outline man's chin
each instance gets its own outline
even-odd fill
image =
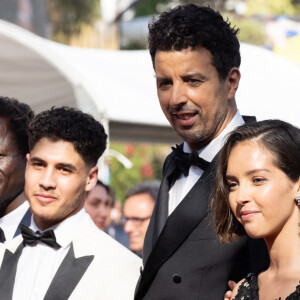
[[[199,135],[199,132],[195,131],[196,130],[189,128],[191,129],[187,129],[183,130],[182,129],[178,130],[175,129],[176,132],[180,138],[184,141],[189,144],[197,144],[201,143],[203,139],[201,135]]]

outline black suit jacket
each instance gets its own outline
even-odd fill
[[[147,299],[152,300],[180,300],[184,299],[189,300],[199,299],[203,300],[222,299],[228,288],[227,283],[230,279],[238,281],[244,277],[249,272],[259,272],[268,266],[268,256],[266,246],[262,240],[253,240],[245,236],[230,244],[221,245],[216,235],[209,206],[209,198],[214,184],[217,155],[212,161],[201,177],[170,216],[168,218],[168,193],[174,179],[178,176],[172,154],[167,157],[164,167],[164,173],[158,197],[145,239],[143,256],[144,266],[136,291],[135,300]]]

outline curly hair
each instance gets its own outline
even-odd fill
[[[17,99],[6,97],[0,97],[0,117],[7,119],[10,127],[10,129],[14,136],[18,149],[19,153],[25,156],[29,152],[28,139],[28,131],[27,131],[29,124],[32,120],[34,118],[34,114],[32,110],[28,105],[24,103],[20,103]]]
[[[63,140],[72,143],[75,149],[83,159],[87,165],[95,166],[99,158],[103,153],[106,147],[107,136],[102,125],[90,115],[76,109],[67,107],[56,108],[52,107],[51,109],[38,114],[31,123],[29,127],[29,147],[31,151],[38,141],[44,137],[54,141]]]
[[[203,47],[210,51],[213,57],[212,63],[217,69],[220,79],[225,79],[228,73],[232,67],[239,67],[241,62],[239,41],[236,36],[239,30],[232,26],[228,19],[225,22],[223,18],[219,13],[208,7],[200,6],[190,4],[188,5],[182,5],[161,14],[158,18],[154,18],[149,25],[149,35],[148,37],[149,49],[153,65],[154,66],[156,51],[180,51],[190,47],[194,49],[198,46]]]
[[[230,208],[229,199],[229,192],[226,177],[227,168],[229,156],[233,148],[240,143],[244,141],[253,141],[257,143],[258,147],[265,149],[270,153],[273,162],[276,167],[283,171],[292,182],[296,182],[299,178],[300,174],[300,129],[286,122],[278,120],[264,120],[266,121],[255,122],[243,125],[234,130],[228,137],[226,142],[221,151],[219,158],[216,175],[216,183],[211,198],[211,202],[217,234],[222,242],[229,242],[234,240],[239,236],[245,233],[244,229],[234,216]]]

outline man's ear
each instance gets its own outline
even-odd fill
[[[28,164],[30,159],[30,155],[28,152],[26,155],[26,167]]]
[[[228,88],[228,98],[229,100],[234,99],[237,89],[238,89],[239,83],[241,76],[239,69],[237,67],[233,67],[229,72],[227,76]]]
[[[295,198],[296,196],[300,197],[300,175],[297,182],[296,180],[296,191]]]
[[[98,177],[98,168],[96,165],[89,170],[87,179],[85,189],[85,191],[89,191],[92,190],[95,185],[96,185]]]

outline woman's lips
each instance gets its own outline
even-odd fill
[[[240,217],[242,221],[245,221],[249,220],[259,213],[259,211],[251,210],[244,210],[246,211],[241,211],[240,213]]]

